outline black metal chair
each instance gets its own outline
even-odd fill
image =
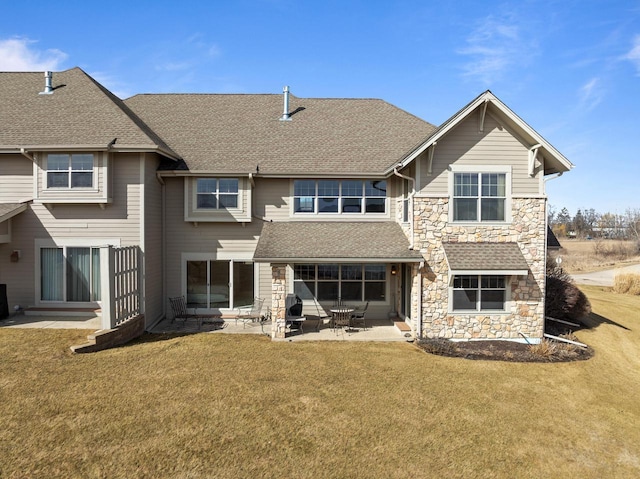
[[[196,320],[198,324],[198,328],[200,329],[202,325],[202,316],[195,313],[188,313],[186,302],[184,296],[169,298],[170,303],[173,313],[172,323],[176,320],[183,320],[183,327],[187,320]]]
[[[356,327],[361,324],[363,328],[366,332],[367,329],[365,316],[369,305],[369,301],[367,301],[363,309],[354,311],[351,315],[351,322],[352,326]]]

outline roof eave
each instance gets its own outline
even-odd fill
[[[383,262],[388,263],[418,263],[425,260],[422,256],[416,257],[341,257],[324,258],[310,257],[282,258],[264,258],[254,257],[252,261],[259,263],[306,263],[310,262],[319,263],[343,263],[347,262],[370,263],[379,263]]]

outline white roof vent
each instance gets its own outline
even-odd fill
[[[44,72],[45,80],[45,87],[44,91],[43,91],[38,94],[52,94],[54,89],[53,90],[52,83],[52,72],[50,71],[46,71]]]

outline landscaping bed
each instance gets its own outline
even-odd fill
[[[418,347],[429,353],[444,356],[478,360],[489,360],[513,362],[563,362],[587,360],[593,356],[594,352],[590,347],[585,348],[570,344],[545,339],[541,344],[533,345],[511,341],[497,340],[464,341],[454,342],[444,339],[424,339],[417,343]]]

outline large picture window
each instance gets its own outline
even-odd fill
[[[238,208],[238,203],[239,181],[237,178],[197,178],[197,209],[215,209],[219,210],[230,209],[234,209]]]
[[[294,180],[294,214],[341,214],[386,213],[387,184],[386,180]]]
[[[368,301],[386,301],[386,266],[382,264],[295,264],[294,269],[294,292],[303,299],[310,299],[315,298],[320,301],[334,301],[339,298],[345,301],[359,302]]]
[[[75,154],[47,154],[47,188],[92,188],[94,185],[94,155],[89,153],[79,153]]]
[[[498,311],[504,311],[506,299],[506,279],[504,276],[486,275],[458,275],[453,278],[452,299],[453,302],[452,307],[452,311],[483,311],[487,310]]]
[[[41,301],[91,302],[100,301],[101,297],[100,278],[100,249],[87,247],[53,247],[53,248],[40,248],[40,263],[41,277],[40,281]]]
[[[505,221],[506,181],[506,173],[461,173],[454,173],[453,194],[453,220],[474,222],[481,221]]]

